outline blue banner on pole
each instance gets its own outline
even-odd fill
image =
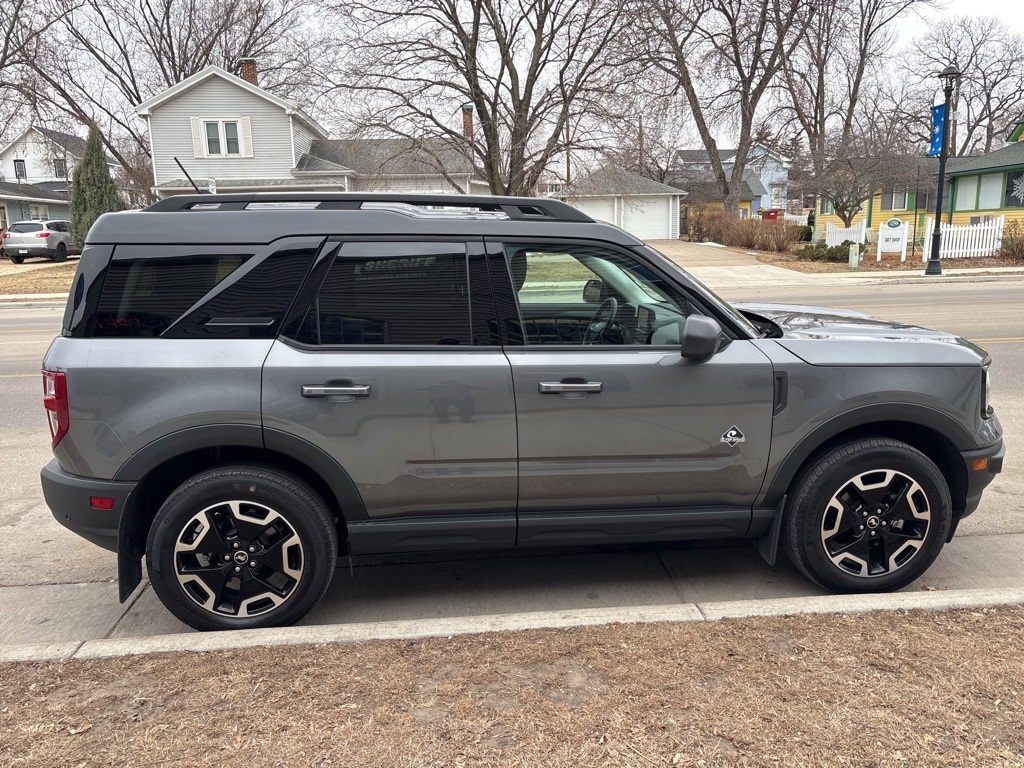
[[[943,133],[945,118],[945,104],[940,104],[932,106],[932,129],[930,146],[927,155],[930,157],[935,157],[940,155],[943,141]]]

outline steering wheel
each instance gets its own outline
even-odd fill
[[[600,304],[588,324],[584,333],[582,344],[593,344],[599,342],[617,314],[619,304],[615,298],[609,296]]]

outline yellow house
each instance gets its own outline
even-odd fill
[[[946,198],[943,204],[943,219],[945,223],[962,224],[979,223],[1004,214],[1007,222],[1015,220],[1024,222],[1024,116],[1008,137],[1009,145],[983,156],[951,158],[947,161],[946,173],[950,181],[945,190]],[[938,160],[934,158],[920,158],[918,192],[912,188],[880,189],[861,205],[861,209],[852,220],[853,227],[865,221],[869,239],[873,231],[876,236],[881,222],[893,217],[909,220],[914,241],[924,236],[926,219],[934,216],[936,179],[938,171]],[[825,224],[829,222],[838,227],[844,227],[842,219],[835,213],[830,202],[819,196],[816,202],[815,232],[817,237],[823,237]]]
[[[1024,222],[1024,117],[1010,133],[1008,146],[985,155],[976,157],[958,158],[954,168],[947,173],[951,179],[951,205],[942,220],[954,224],[966,224],[979,223],[1003,215],[1007,223],[1011,221]]]

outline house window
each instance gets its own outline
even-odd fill
[[[14,162],[15,179],[23,179],[27,178],[26,165],[25,160],[20,160],[16,159]]]
[[[237,121],[205,121],[204,125],[207,156],[240,156],[239,129]]]
[[[999,209],[1003,203],[1004,180],[1002,172],[995,174],[989,174],[981,176],[980,182],[978,210],[988,210]]]
[[[892,211],[906,211],[907,209],[908,194],[906,190],[901,191],[894,191],[893,196]]]
[[[976,210],[977,206],[978,184],[979,176],[966,176],[957,179],[956,188],[955,209],[958,211],[971,211]]]
[[[49,219],[48,205],[30,204],[30,214],[29,218],[34,220],[43,219]]]
[[[830,215],[834,214],[834,208],[832,202],[827,199],[823,197],[820,200],[819,213],[823,215]]]
[[[67,165],[65,160],[61,159],[54,159],[54,176],[57,178],[67,178]]]

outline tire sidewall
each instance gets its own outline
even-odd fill
[[[947,538],[951,521],[951,500],[946,482],[936,466],[922,454],[908,446],[904,449],[894,446],[872,448],[857,452],[847,460],[836,463],[819,476],[815,485],[802,501],[808,506],[808,510],[797,523],[798,547],[803,550],[811,569],[827,587],[844,592],[888,591],[901,588],[918,578],[938,556]],[[928,499],[931,518],[924,545],[906,564],[892,572],[876,576],[860,577],[844,572],[827,557],[821,542],[821,525],[827,506],[835,493],[853,478],[866,472],[884,469],[895,470],[910,477],[920,485]]]
[[[322,504],[308,488],[300,486],[321,509],[309,509],[288,490],[256,474],[226,478],[208,472],[190,480],[173,493],[161,507],[151,527],[147,543],[147,567],[154,590],[167,608],[178,618],[196,629],[238,629],[288,625],[305,615],[320,598],[333,569],[337,548],[332,536],[326,535],[317,514],[326,516]],[[173,550],[177,539],[186,523],[202,509],[231,500],[249,501],[268,507],[283,516],[299,537],[303,548],[304,571],[301,580],[283,605],[256,616],[243,618],[212,613],[195,603],[185,592],[177,580]]]

